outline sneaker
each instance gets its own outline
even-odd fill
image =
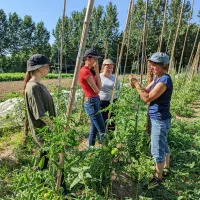
[[[152,186],[155,187],[153,186],[158,186],[162,185],[163,181],[163,180],[156,177],[153,177],[150,181],[149,183],[146,183],[141,186],[142,191],[143,190],[147,190],[151,188]]]
[[[158,177],[153,177],[150,182],[150,184],[159,185],[161,185],[163,183],[163,179],[157,178]]]

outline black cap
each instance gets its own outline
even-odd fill
[[[83,58],[84,56],[84,58],[87,57],[100,58],[102,58],[100,54],[94,49],[92,48],[88,49],[85,51]]]
[[[42,67],[46,65],[51,65],[51,64],[48,58],[45,56],[41,54],[36,54],[32,56],[29,60],[29,65],[27,70],[28,72],[32,71],[36,71],[35,70]]]

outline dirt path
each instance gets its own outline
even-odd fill
[[[9,82],[0,82],[0,91],[1,91],[0,95],[0,99],[5,99],[8,94],[12,92],[18,93],[22,93],[24,84],[24,81],[11,81]],[[42,83],[51,91],[53,90],[58,83],[58,79],[50,79],[48,80],[43,80]],[[71,78],[66,78],[68,79],[62,79],[61,82],[61,86],[67,88],[69,88],[71,86],[72,80]]]
[[[200,120],[200,96],[198,99],[193,102],[192,107],[194,111],[194,115],[191,117],[184,117],[176,116],[177,121],[178,120],[191,121],[193,121]]]

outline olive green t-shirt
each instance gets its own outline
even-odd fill
[[[35,137],[37,133],[37,128],[43,128],[46,124],[41,120],[42,116],[43,118],[47,112],[49,116],[53,116],[54,117],[56,116],[55,109],[52,97],[50,93],[49,93],[47,89],[43,84],[37,82],[31,81],[29,81],[26,86],[25,93],[25,99],[27,110],[28,118],[31,132]]]

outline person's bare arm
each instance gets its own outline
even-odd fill
[[[147,93],[149,93],[151,88],[154,83],[154,80],[148,85],[147,86],[145,89]]]
[[[153,88],[153,89],[149,94],[145,94],[144,91],[140,88],[139,84],[137,84],[136,82],[135,87],[139,94],[142,99],[148,104],[153,101],[159,97],[164,93],[167,88],[168,87],[164,84],[160,82]]]
[[[99,67],[98,60],[95,64],[94,62],[94,69],[96,73],[96,76],[97,86],[100,91],[102,87],[102,85],[99,72]]]
[[[88,76],[86,79],[86,80],[96,94],[99,94],[100,90],[97,86],[95,82],[94,81],[92,76]]]
[[[137,80],[137,79],[132,77],[134,76],[132,75],[129,76],[130,85],[134,88],[135,88],[135,83],[136,81],[142,91],[144,92],[144,94],[148,95],[150,91],[150,89],[154,82],[154,79],[146,88],[141,86],[141,85]]]

